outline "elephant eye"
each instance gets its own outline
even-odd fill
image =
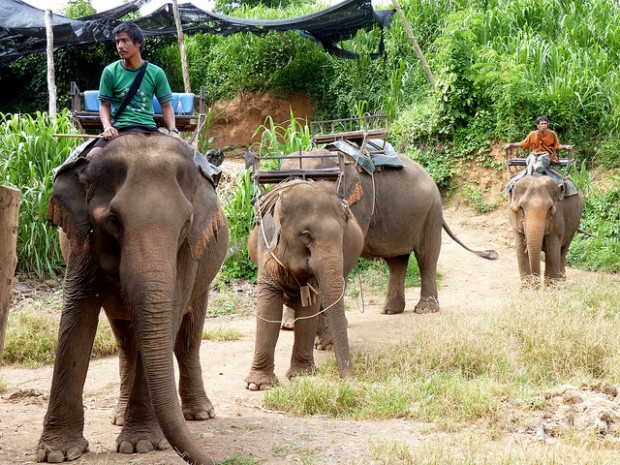
[[[312,241],[312,236],[309,230],[304,230],[300,235],[302,241],[305,245],[309,245]]]
[[[104,224],[106,231],[118,241],[120,241],[121,236],[122,232],[122,225],[117,216],[111,213],[105,217]]]

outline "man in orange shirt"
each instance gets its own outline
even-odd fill
[[[547,116],[541,116],[537,118],[536,123],[538,130],[529,133],[525,140],[513,143],[509,143],[505,146],[505,150],[516,147],[521,147],[526,149],[533,148],[532,152],[528,158],[528,167],[530,161],[539,162],[545,165],[543,169],[545,169],[552,163],[558,163],[559,159],[555,150],[573,150],[573,146],[560,144],[557,134],[553,131],[548,129],[549,122]],[[533,157],[532,161],[529,157]],[[546,154],[549,158],[547,159]]]
[[[526,160],[526,169],[515,175],[509,182],[506,188],[506,192],[510,192],[515,181],[527,174],[539,175],[546,174],[553,177],[560,184],[564,183],[565,176],[550,166],[553,163],[558,163],[559,159],[556,153],[557,150],[573,150],[573,146],[560,144],[557,134],[553,131],[548,129],[548,118],[545,116],[541,116],[536,119],[536,123],[538,130],[530,132],[524,141],[512,143],[508,143],[504,148],[507,150],[516,147],[521,147],[526,149],[533,148]]]

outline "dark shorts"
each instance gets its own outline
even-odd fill
[[[129,132],[137,132],[145,134],[149,134],[160,133],[159,129],[155,127],[150,127],[138,125],[131,125],[118,128],[117,129],[119,136],[125,134]],[[97,147],[104,148],[110,140],[106,139],[98,139],[97,141],[91,148]]]

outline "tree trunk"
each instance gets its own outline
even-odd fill
[[[57,93],[55,81],[55,75],[54,58],[53,54],[54,50],[54,43],[52,25],[53,27],[52,21],[53,15],[52,11],[48,9],[45,13],[45,20],[47,43],[47,78],[49,97],[49,107],[48,112],[52,121],[56,121],[57,115]]]
[[[17,263],[16,245],[17,239],[19,201],[21,193],[18,189],[4,186],[0,186],[0,367],[2,364],[3,350],[10,303],[12,285],[12,281]]]
[[[190,93],[191,91],[186,51],[184,39],[184,35],[181,22],[180,15],[178,8],[178,0],[173,0],[173,14],[175,22],[178,38],[178,40],[181,58],[182,70],[184,85],[184,89],[186,93]]]
[[[421,63],[429,81],[434,89],[436,85],[436,81],[421,49],[420,48],[414,35],[412,29],[403,12],[397,0],[392,0],[392,4],[393,4],[402,21],[404,26],[411,41],[415,52]]]

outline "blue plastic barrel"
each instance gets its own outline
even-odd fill
[[[91,112],[98,112],[100,105],[100,101],[98,100],[99,90],[87,90],[83,92],[84,98],[85,110]]]
[[[194,108],[194,102],[195,94],[191,93],[179,93],[179,98],[178,105],[174,107],[176,108],[175,113],[180,114],[193,114]]]

